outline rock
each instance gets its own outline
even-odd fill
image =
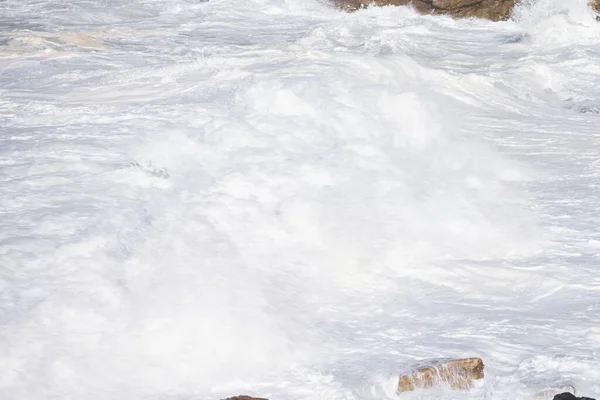
[[[472,387],[472,381],[484,378],[484,366],[483,361],[479,358],[468,358],[455,360],[439,363],[421,368],[409,375],[400,376],[398,386],[398,392],[412,391],[417,388],[425,388],[446,385],[450,386],[453,390],[464,390]]]
[[[588,4],[595,12],[600,14],[600,0],[589,0],[588,3]],[[597,15],[596,17],[596,21],[600,21],[600,15]]]
[[[559,394],[555,395],[553,399],[554,400],[594,400],[594,399],[586,397],[577,397],[571,393],[567,392]]]
[[[348,11],[352,11],[372,5],[377,6],[402,6],[411,5],[418,11],[424,14],[447,14],[456,18],[465,18],[474,17],[488,19],[494,21],[505,20],[509,18],[515,4],[519,0],[332,0],[337,6]],[[588,0],[588,3],[596,12],[600,13],[600,0]]]
[[[264,398],[258,398],[245,395],[239,395],[241,396],[236,396],[225,399],[222,400],[268,400]]]
[[[568,392],[576,394],[576,390],[574,386],[571,382],[564,382],[561,385],[559,381],[556,385],[552,385],[544,390],[538,392],[533,396],[537,399],[544,400],[549,400],[553,398],[556,394],[561,393]]]
[[[489,19],[495,21],[508,19],[516,1],[514,0],[333,0],[340,8],[351,11],[371,5],[380,6],[404,6],[412,4],[415,9],[424,14],[447,14],[459,18],[475,17]]]

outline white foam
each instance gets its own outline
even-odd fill
[[[311,399],[395,398],[394,376],[421,358],[483,356],[488,377],[464,397],[530,398],[560,378],[588,397],[598,392],[592,347],[599,341],[594,329],[596,244],[597,115],[588,111],[597,97],[597,27],[590,10],[578,2],[545,1],[517,10],[514,21],[498,23],[418,15],[411,8],[374,8],[345,15],[318,1],[213,1],[209,2],[71,3],[61,10],[22,3],[10,5],[16,29],[3,34],[0,116],[0,172],[3,212],[0,222],[0,399],[219,398],[244,392],[272,398]],[[408,398],[454,398],[456,393],[440,390],[401,395]],[[17,25],[32,13],[46,22],[35,30]],[[40,58],[47,51],[65,52],[68,57]]]

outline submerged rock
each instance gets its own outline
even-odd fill
[[[591,398],[585,397],[578,397],[571,393],[567,392],[559,394],[555,396],[554,396],[553,400],[596,400]]]
[[[412,391],[417,388],[425,388],[446,385],[450,386],[453,390],[463,390],[471,388],[473,380],[483,379],[484,375],[484,366],[483,361],[479,358],[467,358],[442,362],[438,362],[421,368],[409,375],[399,377],[398,392]]]

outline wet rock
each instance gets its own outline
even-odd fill
[[[447,14],[456,18],[466,18],[473,17],[487,19],[494,21],[505,20],[509,18],[514,6],[520,0],[333,0],[339,7],[348,11],[352,11],[369,6],[402,6],[411,5],[418,11],[425,14]],[[589,5],[597,12],[600,13],[600,0],[588,0]],[[596,18],[599,20],[600,16]]]
[[[495,21],[508,19],[513,8],[516,0],[333,0],[337,5],[346,10],[350,11],[372,5],[379,6],[403,6],[412,4],[415,9],[424,14],[447,14],[457,18],[464,18],[473,17],[489,19]]]
[[[588,3],[589,5],[595,12],[600,14],[600,0],[589,0]],[[595,20],[600,22],[600,15],[597,15]]]
[[[553,399],[554,400],[594,400],[594,399],[586,397],[576,397],[574,394],[567,392],[559,394],[555,395]]]
[[[469,358],[440,362],[435,362],[430,365],[420,368],[411,374],[399,377],[398,392],[412,391],[417,388],[426,388],[446,385],[455,390],[463,390],[471,388],[473,380],[483,379],[484,375],[484,366],[483,361],[479,358]]]

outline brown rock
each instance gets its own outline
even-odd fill
[[[424,14],[447,14],[457,18],[464,18],[473,17],[489,19],[495,21],[508,19],[517,0],[332,0],[341,8],[349,11],[353,11],[364,7],[373,5],[378,6],[404,6],[412,4],[415,9]],[[593,1],[600,1],[600,0],[590,0]]]
[[[463,390],[471,388],[473,380],[482,379],[484,376],[484,366],[483,361],[479,358],[468,358],[445,362],[421,368],[409,375],[399,377],[398,392],[412,391],[417,388],[425,388],[446,385],[450,386],[453,390]]]
[[[402,6],[411,5],[418,11],[425,14],[447,14],[457,18],[465,18],[474,17],[493,20],[494,21],[505,20],[509,18],[514,6],[520,0],[332,0],[337,6],[347,11],[352,11],[369,6]],[[600,0],[588,0],[588,4],[598,13],[600,13]]]
[[[223,400],[266,400],[268,399],[262,398],[258,398],[245,395],[239,395],[241,396],[236,396],[225,399]]]
[[[588,4],[595,12],[600,14],[600,0],[588,0]],[[596,17],[596,21],[600,22],[600,15],[597,15]]]

